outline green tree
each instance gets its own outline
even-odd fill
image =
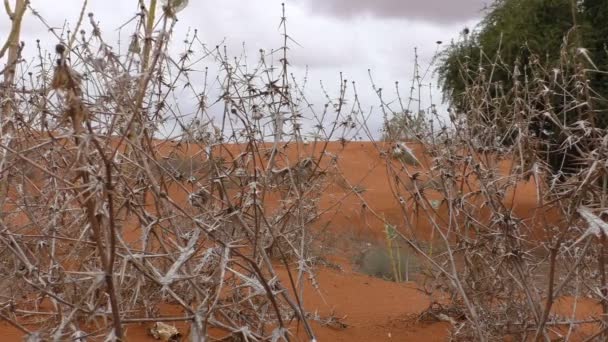
[[[508,85],[514,83],[512,78],[515,65],[519,65],[521,72],[525,72],[532,54],[538,56],[546,67],[558,62],[564,37],[574,26],[571,0],[497,0],[487,10],[485,16],[476,29],[470,32],[466,28],[459,40],[453,42],[441,53],[439,65],[437,69],[441,86],[446,100],[457,109],[464,109],[465,105],[463,97],[464,91],[477,77],[480,72],[487,78]],[[496,96],[502,96],[496,88]]]
[[[528,65],[530,55],[534,54],[540,58],[543,65],[548,68],[560,62],[560,53],[566,36],[570,44],[569,48],[580,47],[586,48],[593,63],[601,70],[608,70],[608,1],[602,0],[496,0],[487,10],[485,16],[474,31],[453,42],[441,53],[439,65],[437,69],[446,100],[457,106],[459,102],[459,98],[471,77],[466,77],[468,72],[478,74],[480,65],[487,66],[493,62],[497,62],[497,70],[484,70],[496,81],[502,81],[507,84],[511,81],[513,66],[518,63],[525,69]],[[593,73],[592,84],[600,90],[608,90],[608,77],[601,73]],[[577,30],[573,30],[576,21]]]
[[[582,3],[582,15],[589,28],[587,43],[585,47],[589,49],[590,53],[593,57],[593,61],[600,71],[608,71],[608,1],[604,0],[584,0]],[[600,96],[608,97],[608,76],[604,73],[592,72],[591,75],[592,88],[596,90]]]
[[[560,149],[569,137],[563,127],[584,119],[599,128],[608,128],[608,0],[495,0],[478,26],[471,32],[466,31],[441,52],[437,71],[445,100],[457,111],[467,115],[469,127],[483,145],[492,146],[498,142],[507,146],[515,142],[524,123],[540,140],[535,152],[542,155],[556,171],[566,167],[575,166],[576,154],[581,146],[571,147],[566,151]]]

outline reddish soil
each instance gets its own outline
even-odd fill
[[[342,270],[320,266],[317,271],[318,291],[308,281],[305,287],[304,304],[307,311],[318,314],[322,318],[336,317],[334,321],[325,325],[314,322],[313,327],[319,341],[446,341],[449,337],[449,323],[424,323],[417,320],[418,315],[428,308],[431,302],[442,298],[432,298],[418,289],[416,283],[396,283],[356,273],[353,268],[352,254],[364,243],[384,245],[384,224],[372,214],[371,210],[397,225],[403,221],[403,211],[395,199],[388,183],[385,162],[377,147],[370,143],[351,142],[343,146],[338,143],[330,143],[327,151],[338,157],[338,171],[342,173],[347,182],[361,190],[360,194],[369,207],[363,206],[363,202],[348,189],[348,185],[338,176],[322,196],[320,207],[327,210],[322,219],[331,223],[323,228],[328,239],[322,247],[328,251],[327,259],[342,266]],[[540,224],[547,215],[537,210],[536,187],[531,181],[519,185],[514,193],[508,194],[508,204],[520,218],[527,219],[535,225]],[[149,341],[154,340],[146,334],[147,325],[130,325],[127,329],[128,341]],[[598,312],[597,304],[579,297],[576,316],[582,319]],[[1,341],[21,341],[21,333],[4,322],[0,322]],[[430,239],[432,231],[429,221],[419,217],[415,233],[419,238]],[[573,298],[564,298],[555,309],[562,315],[572,315]],[[291,146],[285,151],[288,158],[295,161],[297,153],[310,154],[314,146],[308,145],[297,151]],[[177,188],[169,195],[179,202],[186,202],[184,190]],[[308,340],[302,327],[293,326],[298,341]],[[185,154],[194,155],[202,152],[200,148],[190,147]],[[167,143],[158,147],[161,152],[170,150],[174,147]],[[511,165],[505,161],[501,166],[501,172],[507,173]],[[427,163],[420,148],[415,148],[418,157]],[[279,267],[280,275],[285,276],[285,270]]]

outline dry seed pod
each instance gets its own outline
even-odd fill
[[[51,84],[51,88],[57,90],[75,90],[79,88],[80,84],[80,76],[70,68],[67,64],[65,59],[65,55],[67,51],[65,45],[61,44],[57,44],[55,48],[57,55],[58,53],[57,65],[54,70],[53,78]]]
[[[141,49],[139,41],[139,38],[136,33],[135,35],[132,36],[131,42],[129,46],[128,50],[130,53],[139,54],[141,53]]]
[[[57,90],[66,90],[71,88],[70,85],[72,85],[71,78],[68,68],[63,64],[58,64],[55,68],[51,85],[51,88]]]
[[[60,55],[60,58],[63,58],[66,51],[66,48],[64,44],[60,43],[55,46],[55,50],[58,55]]]

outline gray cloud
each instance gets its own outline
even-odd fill
[[[212,4],[207,1],[190,1],[189,7],[179,14],[179,21],[175,29],[171,54],[176,55],[184,49],[182,41],[188,31],[196,28],[201,40],[211,47],[226,43],[229,56],[239,56],[245,52],[250,66],[256,65],[259,48],[268,52],[281,46],[282,38],[279,24],[281,17],[281,1],[286,3],[288,33],[299,45],[290,42],[289,59],[298,82],[302,85],[305,75],[307,80],[306,95],[317,111],[322,111],[326,98],[320,86],[321,81],[330,98],[338,97],[340,90],[340,73],[350,81],[357,81],[357,97],[366,113],[372,113],[367,122],[373,132],[377,133],[382,123],[382,116],[378,109],[378,99],[371,86],[368,73],[371,68],[375,85],[384,89],[383,96],[386,103],[396,103],[395,80],[401,85],[401,93],[407,96],[414,66],[414,47],[418,48],[419,61],[423,69],[427,68],[437,47],[435,41],[440,40],[447,42],[465,26],[473,25],[485,0],[378,0],[374,1],[352,0],[223,0]],[[131,23],[119,31],[119,27],[133,17],[137,10],[136,1],[102,0],[89,0],[86,12],[93,11],[107,42],[116,47],[120,37],[123,51],[129,35],[135,24]],[[31,0],[32,5],[52,27],[74,27],[79,15],[82,0]],[[25,58],[29,61],[36,63],[35,39],[40,38],[43,50],[51,51],[58,40],[29,12],[25,19],[22,39],[26,42]],[[192,94],[184,94],[179,103],[185,112],[192,112]],[[208,66],[212,71],[219,67],[213,60],[204,60],[194,67],[199,71]],[[0,41],[8,32],[8,21],[0,16]],[[193,83],[202,83],[201,73],[193,73]],[[354,93],[350,87],[346,98],[352,104]],[[82,28],[91,31],[86,17]],[[269,62],[278,63],[278,57],[273,56]],[[435,101],[441,97],[433,89]],[[435,83],[434,79],[428,75],[426,81]],[[211,88],[220,87],[212,81]]]
[[[440,23],[451,23],[460,22],[480,17],[481,11],[489,0],[371,0],[306,0],[307,5],[311,11],[324,13],[339,17],[351,17],[361,15],[369,15],[386,18],[403,18],[416,19]]]

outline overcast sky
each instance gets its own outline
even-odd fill
[[[179,21],[176,33],[177,38],[191,28],[197,28],[202,39],[210,46],[214,46],[225,40],[229,49],[234,55],[240,54],[243,41],[253,51],[278,48],[281,44],[281,37],[278,29],[281,13],[281,2],[286,2],[286,7],[289,33],[301,46],[292,45],[290,62],[298,73],[309,67],[309,94],[312,101],[323,104],[323,97],[317,86],[321,80],[330,91],[337,89],[340,71],[349,79],[356,81],[363,104],[368,107],[378,105],[369,81],[367,69],[371,69],[379,87],[393,90],[395,81],[400,81],[406,92],[413,73],[414,47],[418,48],[422,68],[427,68],[437,48],[436,41],[450,42],[465,27],[472,27],[479,19],[486,0],[247,0],[190,0],[187,9],[178,14]],[[137,11],[137,1],[117,0],[89,0],[86,12],[94,12],[105,34],[116,37],[117,28],[132,17]],[[31,6],[41,14],[51,26],[62,27],[66,21],[75,25],[83,0],[31,0]],[[36,18],[28,14],[24,23],[23,39],[28,47],[26,56],[39,37],[50,50],[57,43]],[[0,39],[4,39],[8,32],[8,20],[0,19]],[[372,129],[378,131],[382,117],[376,115],[371,120]],[[435,91],[433,95],[439,100],[439,92]]]

